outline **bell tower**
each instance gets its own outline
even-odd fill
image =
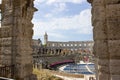
[[[44,44],[46,45],[48,40],[48,36],[46,32],[45,31],[44,38]]]

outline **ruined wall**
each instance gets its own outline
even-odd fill
[[[12,11],[12,6],[9,1],[9,0],[4,1],[6,0],[2,0],[3,5],[2,3],[1,6],[1,10],[2,16],[1,14],[2,18],[1,16],[1,21],[0,36],[0,64],[5,65],[10,65],[11,63],[11,47],[12,33],[12,23],[13,25],[12,18],[12,13],[11,9]]]
[[[1,26],[2,26],[0,30],[0,40],[1,56],[5,56],[6,57],[1,57],[1,62],[10,61],[9,64],[10,65],[15,65],[15,76],[20,79],[16,79],[18,80],[34,80],[30,78],[32,75],[32,50],[31,45],[33,32],[32,27],[33,29],[33,25],[31,21],[33,17],[33,15],[36,10],[34,7],[33,2],[35,0],[2,0],[2,7],[1,5],[2,13],[2,21]],[[4,49],[9,51],[9,57],[8,59],[5,54],[8,54],[8,53],[5,52]],[[9,44],[8,46],[8,41],[7,39],[11,40]],[[7,65],[3,63],[2,63],[2,65]],[[6,48],[10,47],[9,48],[9,49]]]
[[[92,5],[92,24],[94,28],[93,30],[94,34],[94,42],[95,40],[94,49],[94,53],[96,57],[96,64],[97,76],[97,80],[120,80],[120,0],[88,0]]]

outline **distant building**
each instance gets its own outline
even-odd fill
[[[39,38],[39,41],[38,40],[33,40],[34,44],[35,44],[34,47],[37,46],[35,45],[39,46],[39,52],[38,50],[39,54],[61,54],[65,55],[63,54],[74,53],[84,53],[82,52],[88,53],[92,53],[93,51],[93,46],[94,42],[92,41],[71,41],[65,42],[53,41],[49,41],[48,39],[48,35],[45,31],[44,40],[44,46],[43,46],[41,41]],[[37,44],[36,45],[36,41],[37,41],[38,41]]]

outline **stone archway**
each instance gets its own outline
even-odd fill
[[[0,29],[0,59],[1,59],[0,63],[5,64],[4,61],[11,59],[11,61],[7,63],[9,63],[15,65],[16,65],[17,70],[16,77],[19,77],[20,79],[21,80],[30,80],[30,77],[32,73],[32,67],[29,67],[33,64],[31,62],[32,60],[31,55],[32,51],[30,45],[31,47],[31,42],[33,31],[32,29],[33,25],[31,22],[31,20],[33,16],[34,11],[36,11],[36,10],[33,6],[33,1],[35,0],[3,0],[1,7],[2,11],[2,26]],[[120,55],[120,40],[120,23],[120,0],[88,0],[88,2],[91,2],[92,6],[92,23],[94,27],[93,31],[94,33],[94,39],[95,43],[94,48],[94,53],[96,57],[96,60],[97,80],[120,80]],[[10,49],[10,53],[6,54],[7,56],[4,57],[3,50],[6,49]],[[9,39],[12,42],[8,42]]]
[[[92,24],[94,28],[93,31],[95,44],[94,45],[94,53],[96,57],[96,68],[97,76],[97,80],[120,80],[120,62],[120,0],[88,0],[88,2],[90,2],[92,6]]]

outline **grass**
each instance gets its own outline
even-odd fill
[[[37,79],[40,80],[63,80],[63,79],[53,76],[49,70],[44,69],[38,70],[39,69],[35,69],[34,68],[33,73],[37,75]]]

